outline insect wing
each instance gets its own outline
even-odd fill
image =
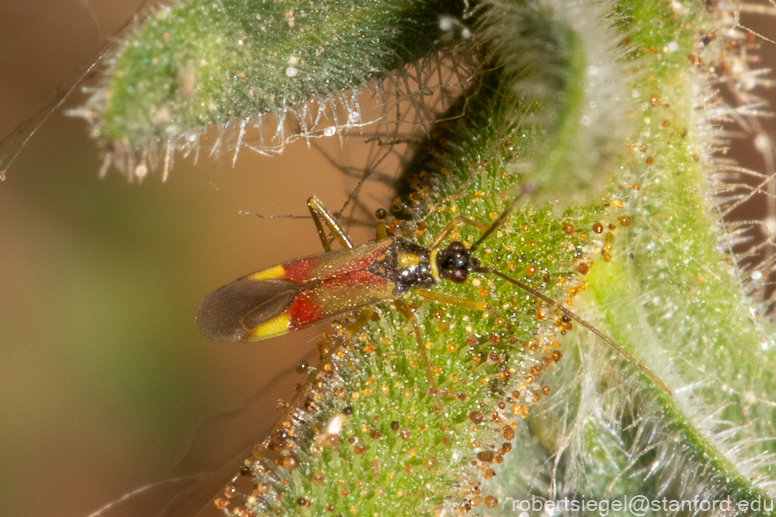
[[[232,282],[212,292],[201,302],[196,319],[197,327],[202,335],[213,341],[239,341],[264,339],[285,333],[289,330],[287,310],[304,287],[288,280],[276,278],[256,279],[252,274]]]
[[[301,292],[291,303],[288,310],[289,321],[288,325],[291,330],[300,330],[326,318],[346,313],[395,298],[394,290],[395,285],[384,278],[365,271],[353,271],[329,278],[321,282],[313,288]]]
[[[362,271],[386,258],[386,254],[393,244],[394,239],[387,239],[382,241],[364,244],[358,247],[333,251],[285,262],[275,268],[265,271],[269,272],[275,269],[282,269],[282,273],[279,277],[285,278],[297,283],[319,280],[323,281],[345,275]]]
[[[262,340],[307,327],[325,318],[343,313],[393,297],[393,284],[377,274],[366,272],[367,268],[384,261],[392,240],[388,240],[347,249],[296,259],[240,278],[212,292],[201,302],[196,320],[199,331],[212,341],[231,341]]]

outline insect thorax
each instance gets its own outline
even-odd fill
[[[366,268],[369,272],[384,278],[395,285],[393,292],[397,295],[417,287],[430,287],[436,283],[432,270],[429,250],[400,237],[394,237],[391,244],[385,250],[385,254]]]

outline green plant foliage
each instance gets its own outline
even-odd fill
[[[463,285],[440,282],[435,291],[490,304],[488,312],[434,303],[410,293],[399,302],[411,306],[423,336],[420,350],[410,321],[394,304],[377,305],[365,325],[343,323],[320,344],[321,362],[270,434],[215,503],[232,515],[307,515],[514,514],[513,502],[531,497],[607,500],[643,494],[652,500],[748,502],[771,495],[774,445],[774,345],[767,324],[757,318],[729,256],[720,249],[725,234],[712,197],[714,131],[704,102],[710,85],[744,52],[745,40],[723,25],[729,16],[715,6],[634,0],[573,4],[557,0],[529,3],[491,0],[471,6],[419,2],[315,5],[258,4],[245,18],[218,2],[216,12],[195,2],[161,12],[127,42],[114,67],[97,133],[136,150],[172,139],[168,128],[198,134],[204,125],[336,95],[451,42],[436,12],[453,13],[463,40],[456,52],[476,52],[475,78],[457,107],[432,129],[406,172],[417,189],[400,207],[411,220],[389,225],[395,233],[426,245],[457,216],[491,225],[517,195],[520,205],[475,253],[478,259],[568,307],[618,343],[670,387],[670,394],[602,340],[549,304],[495,276],[472,273]],[[483,231],[463,224],[448,237],[472,245]],[[171,59],[178,51],[153,52],[158,45],[197,46],[179,51],[198,58]],[[194,39],[177,42],[171,22],[196,32]],[[167,71],[138,80],[136,74],[148,73],[147,61]],[[196,68],[190,87],[180,86],[189,65]],[[426,378],[425,365],[431,367],[438,394]],[[135,101],[123,95],[129,91],[152,100]],[[676,514],[663,504],[653,514]],[[159,121],[160,106],[170,109]]]
[[[327,111],[332,92],[356,87],[441,47],[437,27],[439,13],[461,15],[463,3],[435,1],[279,2],[252,2],[237,0],[206,1],[196,0],[157,11],[123,43],[111,64],[103,89],[99,90],[80,113],[96,119],[92,133],[106,144],[110,144],[119,166],[125,160],[147,166],[161,150],[167,153],[165,160],[169,161],[172,149],[189,148],[208,124],[228,125],[236,118],[251,119],[271,112],[279,119],[278,139],[283,142],[283,123],[288,113],[311,99],[320,102],[297,113],[298,122],[307,125]],[[359,122],[345,119],[335,125]]]

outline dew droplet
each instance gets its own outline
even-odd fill
[[[283,458],[282,463],[283,468],[287,470],[293,470],[298,466],[299,462],[297,458],[293,455],[288,455]]]
[[[759,133],[754,139],[753,141],[755,149],[762,153],[766,152],[770,152],[771,147],[771,142],[769,136],[765,133]]]
[[[320,470],[316,470],[310,474],[310,478],[313,485],[319,486],[322,485],[325,479],[324,473]]]
[[[147,176],[148,172],[148,168],[146,164],[142,163],[135,167],[134,174],[135,176],[139,181],[144,179]]]
[[[494,496],[490,495],[484,498],[484,505],[488,508],[495,508],[498,504],[498,500],[499,499]]]
[[[486,451],[482,451],[477,454],[477,459],[482,462],[485,463],[492,463],[495,457],[495,453],[493,451],[487,450]]]
[[[454,26],[454,20],[451,16],[447,15],[440,15],[438,24],[440,31],[448,32],[452,30]]]

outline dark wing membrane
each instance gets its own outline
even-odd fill
[[[259,280],[243,277],[212,292],[201,302],[196,319],[197,327],[202,335],[213,341],[240,341],[249,337],[250,331],[259,325],[280,315],[287,310],[294,299],[305,287],[283,279],[263,279]]]

